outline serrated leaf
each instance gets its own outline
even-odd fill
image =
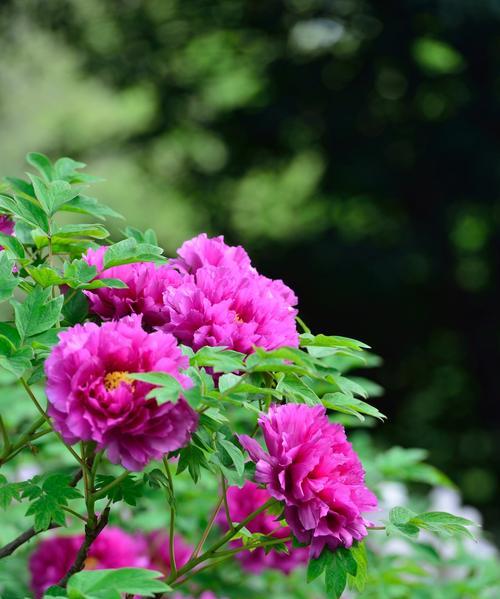
[[[137,500],[143,495],[144,488],[137,479],[131,474],[130,474],[107,491],[104,496],[111,500],[114,503],[121,501],[124,501],[128,504],[134,506],[137,504]],[[96,491],[103,489],[115,480],[115,477],[108,475],[98,475],[96,478]]]
[[[208,464],[204,452],[200,449],[192,444],[191,444],[179,451],[179,460],[177,468],[177,475],[187,469],[194,482],[197,483],[199,479],[201,471],[201,467],[208,469]]]
[[[307,570],[307,583],[311,582],[320,576],[325,570],[328,564],[332,561],[333,557],[332,553],[326,547],[322,552],[318,558],[309,560]]]
[[[23,304],[17,301],[11,300],[11,304],[14,308],[16,326],[22,339],[44,332],[53,326],[58,322],[64,298],[60,296],[50,299],[51,289],[41,289],[37,287],[29,294]]]

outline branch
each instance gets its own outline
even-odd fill
[[[85,527],[85,537],[73,564],[65,576],[61,580],[58,585],[62,587],[66,587],[68,581],[71,576],[83,569],[91,546],[108,523],[110,508],[106,507],[96,524],[87,524]]]
[[[13,553],[21,546],[35,536],[42,532],[45,532],[45,530],[35,531],[34,527],[31,527],[25,531],[12,541],[0,549],[0,559],[7,557]],[[47,530],[57,528],[61,525],[52,522]]]

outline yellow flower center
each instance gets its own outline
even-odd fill
[[[114,390],[119,387],[122,382],[132,385],[134,381],[127,375],[130,374],[126,371],[114,371],[106,374],[104,378],[104,384],[107,390],[110,391]]]
[[[240,323],[244,323],[244,321],[239,314],[236,313],[235,316],[235,322]]]

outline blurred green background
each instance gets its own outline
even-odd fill
[[[185,239],[203,230],[245,245],[264,274],[284,278],[299,294],[301,315],[314,330],[357,337],[370,344],[385,359],[377,378],[387,391],[379,406],[391,419],[376,431],[380,443],[429,448],[431,462],[447,471],[461,487],[465,501],[479,507],[486,516],[486,526],[500,535],[498,423],[499,308],[498,270],[500,237],[500,0],[290,0],[283,2],[272,0],[3,0],[0,6],[0,164],[2,174],[21,174],[27,150],[70,156],[89,163],[89,172],[108,178],[98,188],[99,198],[123,213],[134,227],[155,229],[169,253]]]

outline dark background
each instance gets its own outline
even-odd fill
[[[190,0],[121,1],[99,0],[3,1],[0,6],[0,159],[3,174],[22,173],[24,154],[31,149],[88,161],[90,170],[108,178],[95,193],[126,215],[133,226],[154,228],[170,253],[184,239],[203,230],[245,245],[264,274],[283,278],[298,292],[302,317],[314,330],[360,338],[385,359],[375,378],[387,389],[379,406],[391,419],[376,431],[380,443],[428,448],[431,462],[444,469],[461,488],[466,502],[479,506],[486,518],[486,527],[500,534],[498,495],[499,454],[498,450],[499,292],[497,280],[500,214],[499,130],[500,76],[500,0],[387,1],[361,0],[216,0],[209,2]]]

